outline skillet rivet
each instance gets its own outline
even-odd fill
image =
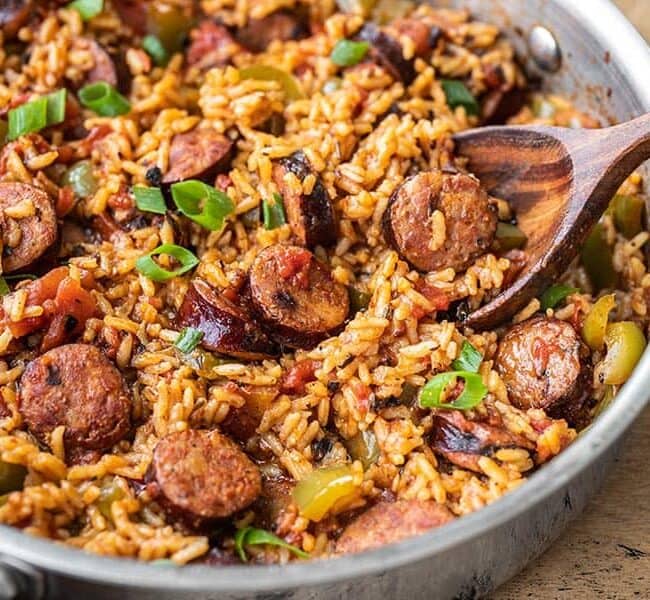
[[[528,46],[530,54],[540,69],[547,72],[556,72],[561,68],[562,60],[562,55],[560,47],[553,33],[548,29],[539,25],[535,25],[530,31],[528,37]]]

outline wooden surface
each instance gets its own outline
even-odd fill
[[[491,600],[518,600],[529,599],[560,600],[605,599],[609,600],[650,599],[650,406],[628,435],[623,452],[602,491],[592,501],[584,513],[546,553],[492,596]],[[650,0],[616,0],[618,4],[642,33],[650,40]]]
[[[527,599],[562,600],[605,599],[620,600],[637,598],[643,600],[650,598],[650,409],[648,409],[629,433],[621,456],[609,476],[604,488],[592,501],[583,514],[542,557],[493,595],[491,600],[520,600]]]

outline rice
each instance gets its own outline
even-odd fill
[[[271,525],[277,535],[317,557],[333,554],[338,531],[359,511],[387,497],[438,503],[457,517],[482,508],[523,483],[529,473],[561,452],[578,434],[564,419],[513,405],[495,363],[501,330],[474,332],[463,327],[435,303],[431,287],[471,312],[505,287],[517,258],[488,248],[464,270],[446,267],[425,274],[415,271],[383,239],[382,222],[394,192],[411,174],[432,169],[463,169],[463,159],[454,155],[451,135],[481,123],[465,106],[449,107],[441,80],[462,79],[477,98],[490,90],[489,74],[498,72],[505,90],[527,84],[511,47],[494,26],[473,21],[467,11],[417,7],[413,16],[434,24],[445,33],[426,61],[409,35],[399,35],[404,60],[414,59],[415,79],[406,85],[374,61],[341,70],[328,58],[338,40],[356,35],[364,18],[335,12],[334,2],[202,0],[207,16],[239,28],[281,10],[307,10],[318,27],[305,39],[272,42],[262,53],[237,52],[229,64],[202,72],[176,53],[165,67],[155,66],[111,7],[85,24],[76,11],[62,7],[20,31],[17,38],[30,46],[26,63],[5,48],[0,69],[0,106],[8,110],[19,95],[37,96],[82,83],[95,62],[84,38],[123,50],[132,79],[129,115],[105,118],[84,110],[82,123],[94,141],[76,140],[63,127],[21,137],[1,149],[1,181],[28,183],[60,199],[61,175],[70,163],[89,160],[98,188],[76,201],[67,221],[89,224],[97,235],[79,240],[64,234],[60,256],[66,258],[69,278],[78,282],[91,275],[97,312],[86,320],[77,340],[99,346],[130,380],[134,434],[88,462],[68,465],[63,425],[51,432],[47,450],[26,430],[20,411],[20,377],[36,353],[40,333],[22,336],[11,326],[50,314],[52,300],[33,300],[27,283],[16,283],[2,301],[3,328],[0,332],[0,460],[27,469],[24,486],[0,498],[0,522],[98,554],[153,560],[167,558],[179,564],[205,559],[213,546],[209,537],[172,520],[145,486],[156,442],[167,435],[192,429],[227,429],[247,415],[257,420],[241,447],[260,463],[266,481],[300,483],[321,468],[348,465],[352,492],[332,505],[323,521],[307,518],[289,495]],[[290,224],[269,230],[250,226],[263,201],[279,193],[272,166],[301,149],[313,169],[302,181],[294,172],[284,176],[285,194],[310,195],[321,181],[338,216],[338,237],[332,249],[316,248],[317,257],[330,265],[333,279],[370,297],[367,308],[351,314],[341,331],[314,347],[284,352],[280,358],[252,362],[230,357],[207,367],[198,351],[185,355],[174,348],[179,329],[174,318],[190,285],[190,274],[158,284],[136,270],[137,259],[164,243],[193,247],[201,261],[194,273],[221,293],[234,285],[264,248],[293,239]],[[138,220],[129,188],[149,182],[153,171],[168,172],[173,136],[209,127],[231,138],[236,148],[229,169],[217,177],[215,185],[231,198],[235,210],[222,229],[210,232],[189,220],[182,229],[171,214]],[[468,340],[483,356],[477,375],[488,392],[482,402],[464,414],[471,422],[494,422],[520,442],[477,457],[474,468],[464,467],[436,453],[432,443],[441,411],[419,409],[412,393],[437,374],[450,371]],[[625,239],[611,214],[601,221],[619,280],[614,320],[633,320],[647,330],[650,281],[644,248],[650,238],[646,230]],[[596,121],[559,96],[533,94],[510,122],[594,127]],[[590,312],[598,293],[577,260],[560,280],[580,290],[568,296],[565,306],[547,309],[547,315],[576,325]],[[292,101],[282,83],[242,77],[241,70],[254,64],[271,65],[297,76],[302,93]],[[438,251],[447,245],[451,226],[440,209],[432,211],[429,250]],[[292,553],[268,546],[247,549],[256,562],[287,562]],[[300,390],[286,387],[288,375],[305,363],[313,366],[313,377]],[[363,435],[376,441],[376,454],[367,463],[348,448]],[[230,519],[236,527],[260,524],[259,506],[253,505]],[[14,222],[34,216],[35,207],[27,200],[3,211]],[[3,225],[3,246],[15,248],[20,242],[20,228]],[[501,221],[510,221],[514,213],[504,198],[490,199]],[[596,414],[608,388],[595,379],[590,417]],[[619,192],[638,198],[643,181],[634,173]],[[538,297],[515,316],[513,323],[526,321],[541,309]],[[276,135],[265,124],[280,113],[285,131]],[[224,532],[218,550],[233,554],[233,536]],[[603,359],[602,351],[589,357],[595,366]],[[188,10],[188,1],[164,2]]]

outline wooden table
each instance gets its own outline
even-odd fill
[[[645,600],[650,598],[650,408],[630,431],[623,451],[601,492],[592,501],[583,514],[544,555],[492,596],[492,600],[520,600],[528,598],[549,600],[634,599]]]
[[[492,596],[492,600],[521,600],[526,599],[563,600],[599,600],[650,599],[650,407],[629,433],[622,454],[603,489],[592,501],[584,513],[544,555]],[[650,40],[650,0],[617,0],[618,4],[646,37]]]

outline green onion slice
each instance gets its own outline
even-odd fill
[[[447,102],[450,108],[454,109],[459,106],[464,106],[468,115],[479,115],[479,105],[475,97],[461,81],[453,80],[442,80],[441,84],[446,96]]]
[[[199,259],[190,251],[182,247],[172,244],[163,244],[147,254],[139,258],[136,262],[136,269],[144,275],[154,281],[161,282],[167,281],[183,274],[189,271],[199,264]],[[157,255],[169,255],[176,259],[181,265],[178,269],[171,271],[165,269],[159,266],[152,258]]]
[[[105,82],[95,82],[87,85],[81,88],[78,93],[79,99],[84,106],[91,109],[100,116],[109,117],[113,117],[123,115],[129,113],[131,109],[129,101],[123,96],[112,86]]]
[[[370,47],[370,43],[363,41],[358,42],[350,40],[343,39],[336,44],[329,58],[338,66],[347,67],[356,65],[364,58]]]
[[[282,196],[276,193],[277,194],[273,194],[273,203],[265,199],[262,206],[263,210],[263,220],[265,229],[270,230],[275,229],[285,224],[286,224],[286,219],[283,200]]]
[[[145,212],[149,212],[159,214],[166,214],[166,205],[161,189],[154,187],[134,186],[132,189],[138,209]]]
[[[309,554],[297,547],[288,543],[272,533],[265,530],[252,527],[245,527],[237,531],[234,537],[236,551],[243,562],[248,561],[244,546],[249,545],[271,545],[286,548],[295,555],[301,558],[309,558]]]
[[[8,112],[8,130],[7,139],[11,141],[22,135],[38,131],[46,127],[63,122],[65,118],[66,90],[62,89],[14,108]]]
[[[190,327],[185,327],[180,333],[175,343],[176,348],[181,352],[186,354],[192,352],[200,342],[202,340],[204,333],[196,328]]]
[[[209,230],[214,231],[220,230],[223,226],[224,218],[234,212],[234,202],[224,193],[198,180],[188,180],[171,185],[172,198],[178,209],[182,214]]]
[[[574,287],[562,284],[558,284],[552,286],[545,291],[540,298],[541,308],[544,311],[550,308],[554,308],[562,301],[570,295],[580,291]]]
[[[487,394],[487,388],[483,383],[482,379],[478,374],[467,371],[452,371],[434,376],[422,389],[419,402],[421,407],[454,409],[467,410],[477,406]],[[444,391],[451,385],[455,384],[458,379],[464,380],[464,388],[461,394],[451,403],[446,403],[441,400]]]
[[[102,12],[104,1],[102,0],[75,0],[68,4],[67,8],[75,10],[80,13],[82,19],[86,21],[94,17]]]
[[[462,345],[459,357],[452,362],[452,367],[458,371],[466,371],[474,373],[477,373],[483,358],[481,353],[469,342],[465,340]]]
[[[143,38],[142,43],[142,47],[151,57],[157,66],[163,66],[167,64],[169,57],[168,53],[159,38],[150,34]]]

